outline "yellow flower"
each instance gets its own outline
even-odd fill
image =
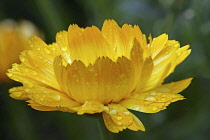
[[[148,113],[155,113],[164,109],[172,102],[184,99],[182,95],[177,94],[186,88],[190,84],[191,78],[180,81],[167,84],[163,84],[164,79],[173,72],[176,66],[180,63],[190,54],[189,45],[180,48],[179,42],[172,40],[168,40],[168,35],[163,34],[153,39],[149,37],[150,42],[148,43],[138,26],[133,26],[125,24],[120,28],[114,20],[106,20],[103,25],[101,31],[95,26],[85,28],[81,28],[76,25],[70,25],[68,31],[62,31],[56,34],[56,43],[48,45],[39,38],[35,36],[29,39],[31,50],[24,51],[20,56],[21,64],[13,64],[13,68],[8,71],[8,76],[15,81],[21,82],[23,86],[10,89],[10,96],[16,99],[26,100],[32,108],[43,111],[52,111],[57,110],[80,114],[87,114],[102,113],[103,118],[106,126],[109,130],[116,133],[127,128],[135,131],[139,130],[146,131],[140,120],[127,109]]]
[[[12,67],[10,66],[14,63],[18,63],[19,61],[18,57],[21,51],[31,48],[29,47],[27,37],[34,35],[38,35],[38,32],[36,28],[33,24],[28,21],[22,21],[19,23],[17,23],[11,20],[5,20],[0,23],[0,82],[4,82],[9,81],[9,79],[6,75],[7,68],[8,69]]]

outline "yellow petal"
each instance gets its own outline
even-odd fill
[[[86,29],[81,28],[76,25],[70,25],[68,32],[68,38],[69,50],[72,61],[77,60],[81,60],[87,67],[89,63],[93,64],[95,62],[98,57],[107,56],[113,60],[114,56],[114,52],[110,45],[109,45],[107,41],[102,35],[102,34],[98,28],[94,26],[85,28]]]
[[[129,37],[125,35],[125,30],[130,32],[131,30],[127,25],[127,30],[125,26],[123,30],[122,30],[114,20],[105,20],[101,31],[103,35],[109,43],[112,48],[112,50],[115,54],[115,61],[118,57],[125,56],[129,58],[130,54],[130,51],[132,47],[131,41],[133,41],[132,36]]]
[[[140,131],[145,131],[145,128],[141,121],[133,114],[131,114],[133,117],[133,121],[128,127],[128,129],[135,131],[142,130]]]
[[[101,103],[106,104],[110,102],[117,102],[121,100],[127,96],[133,91],[135,87],[133,85],[134,75],[133,71],[134,71],[133,65],[131,63],[127,58],[123,57],[118,59],[116,63],[107,58],[98,58],[93,66],[91,63],[87,68],[81,61],[75,61],[70,65],[62,66],[62,57],[57,57],[54,62],[55,74],[62,90],[66,92],[72,99],[83,104],[87,101],[95,100]]]
[[[123,107],[121,105],[117,104],[109,104],[108,107],[109,109],[102,113],[106,127],[112,132],[117,133],[120,131],[125,130],[123,129],[129,128],[129,129],[137,131],[140,130],[144,131],[145,130],[143,125],[133,114]]]
[[[61,52],[61,56],[63,57],[66,62],[66,64],[68,63],[72,63],[72,59],[70,55],[70,51],[68,41],[68,32],[66,31],[61,31],[62,32],[58,32],[56,35],[56,42]]]
[[[149,92],[139,93],[135,93],[130,97],[120,102],[121,105],[129,109],[147,113],[155,113],[160,111],[166,109],[166,105],[167,106],[171,103],[179,100],[183,100],[185,98],[181,95],[177,94],[177,92],[181,91],[187,87],[190,83],[191,82],[191,78],[184,80],[167,84],[161,86],[153,90],[147,91]]]
[[[30,45],[32,48],[32,50],[25,51],[21,53],[20,58],[22,62],[21,64],[13,64],[13,65],[12,69],[9,69],[7,75],[12,79],[19,82],[26,83],[32,85],[37,85],[51,87],[58,89],[59,89],[59,86],[55,78],[53,66],[53,61],[57,51],[54,45],[46,45],[40,38],[33,36],[30,40]]]
[[[30,100],[32,100],[38,104],[45,106],[54,107],[65,107],[69,108],[77,106],[81,105],[80,104],[76,102],[71,99],[66,95],[63,93],[62,92],[51,89],[45,87],[35,86],[31,87],[23,87],[23,91],[26,92],[27,95]]]
[[[26,92],[25,92],[23,87],[22,86],[20,87],[16,87],[9,89],[10,97],[11,97],[15,99],[21,100],[25,100],[29,99],[27,96]]]
[[[29,104],[27,104],[33,108],[33,109],[41,111],[55,111],[59,109],[55,107],[44,106],[35,102],[31,100],[27,101]]]
[[[74,110],[78,113],[77,114],[81,115],[84,114],[89,114],[100,113],[104,111],[106,109],[103,104],[102,104],[97,101],[87,101],[81,106],[80,106],[72,108]]]
[[[159,36],[158,37],[153,39],[151,44],[151,48],[152,58],[154,58],[163,48],[168,40],[168,35],[164,34],[163,34]]]

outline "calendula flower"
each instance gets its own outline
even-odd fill
[[[135,131],[139,130],[146,131],[140,120],[127,109],[148,113],[156,113],[166,108],[171,103],[185,98],[178,93],[185,89],[191,83],[191,78],[180,81],[167,84],[163,84],[165,78],[174,71],[175,67],[179,64],[190,54],[189,45],[180,48],[179,42],[172,40],[168,40],[168,35],[163,34],[155,38],[149,37],[149,44],[138,26],[133,26],[125,24],[120,28],[114,20],[106,20],[101,30],[94,26],[85,28],[81,28],[76,25],[70,25],[67,31],[62,31],[56,34],[56,42],[48,45],[39,38],[35,36],[31,37],[29,42],[32,50],[23,51],[20,56],[21,64],[13,64],[12,69],[8,70],[8,76],[15,81],[21,82],[23,86],[13,88],[9,90],[11,97],[22,100],[26,100],[33,109],[44,111],[53,111],[57,110],[74,113],[75,112],[80,115],[87,114],[102,113],[103,118],[106,126],[110,131],[116,133],[127,128]]]
[[[28,42],[27,38],[30,36],[35,35],[39,35],[38,31],[34,25],[31,22],[24,20],[18,23],[12,20],[5,20],[1,22],[0,23],[0,67],[0,82],[5,82],[9,80],[9,79],[6,75],[6,71],[10,68],[13,63],[18,63],[20,62],[18,58],[21,51],[25,50],[30,48]]]

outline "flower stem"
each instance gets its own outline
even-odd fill
[[[102,114],[100,112],[100,116],[98,113],[98,126],[100,133],[100,139],[103,140],[112,140],[112,134],[111,133],[106,127],[103,120]]]

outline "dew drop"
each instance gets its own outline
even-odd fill
[[[151,95],[156,95],[158,94],[154,91],[149,94]]]
[[[61,99],[60,95],[53,95],[49,97],[52,99],[58,101],[60,101],[60,97]]]
[[[110,115],[117,115],[117,110],[115,109],[111,109],[109,112]]]
[[[145,99],[145,100],[150,101],[156,101],[156,98],[151,96],[150,96],[146,98]]]
[[[120,122],[117,122],[118,125],[122,125],[124,123]]]
[[[105,111],[108,111],[110,109],[106,106],[103,107]]]
[[[94,70],[94,66],[90,64],[89,66],[88,64],[88,69],[89,71],[93,71]]]
[[[63,47],[61,49],[62,51],[66,51],[68,49]]]
[[[126,115],[130,115],[130,113],[131,112],[127,111],[122,112]]]
[[[134,109],[135,110],[139,111],[141,108],[140,106],[135,106]]]
[[[116,119],[120,121],[120,120],[124,119],[120,116],[117,116]]]

